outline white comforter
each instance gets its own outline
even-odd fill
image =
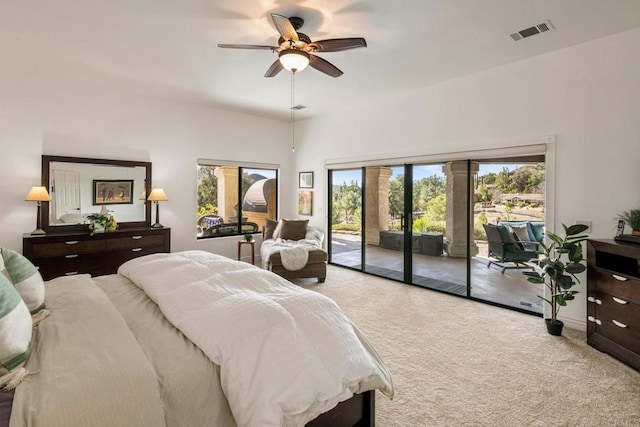
[[[179,329],[215,363],[220,365],[222,386],[238,426],[263,426],[302,425],[358,392],[372,388],[372,383],[391,398],[393,392],[390,378],[384,364],[365,349],[353,326],[333,301],[313,291],[303,289],[270,272],[203,251],[189,251],[170,254],[156,254],[131,260],[120,267],[119,272],[141,287],[158,306],[170,322]]]

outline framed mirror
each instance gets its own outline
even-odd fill
[[[47,233],[88,230],[86,216],[93,213],[108,211],[115,218],[119,228],[149,227],[151,223],[151,202],[146,201],[146,196],[151,190],[151,162],[83,158],[42,155],[42,185],[48,189],[51,201],[42,203],[41,216],[42,227]]]

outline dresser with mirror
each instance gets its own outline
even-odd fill
[[[130,259],[153,253],[170,252],[170,228],[151,228],[151,202],[145,199],[152,189],[151,178],[151,162],[54,156],[42,155],[42,185],[48,190],[51,201],[42,202],[40,222],[46,234],[37,235],[25,234],[23,238],[23,254],[38,267],[43,278],[47,280],[60,276],[89,273],[94,276],[116,273],[119,266]],[[117,221],[118,227],[115,231],[92,233],[89,228],[87,216],[97,213],[108,213]]]

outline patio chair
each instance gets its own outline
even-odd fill
[[[484,227],[487,237],[488,242],[489,256],[498,259],[498,261],[489,260],[488,269],[493,263],[502,269],[502,275],[508,267],[510,269],[517,268],[529,268],[533,269],[533,266],[525,264],[528,262],[537,260],[537,244],[531,244],[528,242],[520,242],[514,236],[505,226],[501,225],[485,224]],[[503,264],[510,263],[515,264],[511,267]]]

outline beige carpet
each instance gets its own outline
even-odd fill
[[[377,427],[404,426],[640,426],[640,373],[588,346],[583,332],[564,328],[563,337],[548,336],[542,319],[355,272],[330,265],[326,283],[317,285],[311,281],[298,282],[332,298],[367,336],[388,364],[394,379],[395,399],[391,401],[378,393],[376,397],[376,423]]]

